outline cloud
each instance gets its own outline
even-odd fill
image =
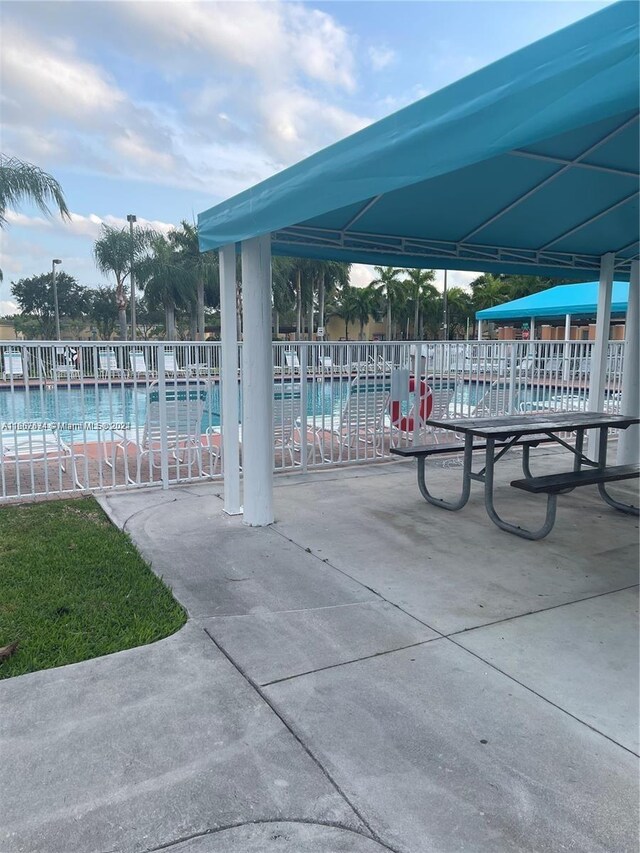
[[[396,56],[394,51],[387,47],[381,46],[370,46],[368,52],[369,60],[372,68],[376,71],[382,70],[394,62]]]
[[[19,121],[24,114],[25,104],[29,107],[30,119],[41,126],[51,119],[57,124],[64,120],[72,120],[75,125],[91,128],[109,121],[111,115],[127,101],[125,96],[102,69],[78,59],[68,46],[56,52],[43,40],[37,40],[23,30],[8,23],[3,34],[2,64],[3,92],[6,93],[3,108],[3,121]]]
[[[0,316],[14,315],[20,313],[20,310],[18,306],[14,301],[10,300],[0,300]]]
[[[378,277],[373,265],[353,264],[351,268],[350,279],[350,284],[355,287],[365,287]]]
[[[115,228],[124,228],[129,226],[126,218],[109,215],[102,217],[95,214],[84,215],[73,212],[70,213],[70,220],[58,218],[45,219],[41,217],[24,215],[11,210],[7,210],[6,217],[9,224],[16,226],[28,228],[47,228],[64,232],[73,236],[97,238],[100,234],[102,225],[105,224]],[[165,235],[175,229],[176,225],[158,220],[150,220],[138,217],[137,226],[151,228]]]

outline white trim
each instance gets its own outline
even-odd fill
[[[474,262],[488,262],[515,265],[545,267],[549,266],[570,270],[574,269],[599,271],[601,257],[595,254],[557,252],[540,249],[510,247],[423,239],[398,235],[386,235],[364,232],[351,232],[307,226],[294,226],[272,233],[272,242],[289,246],[294,254],[298,248],[334,248],[340,250],[363,250],[371,254],[405,254],[424,259],[426,261],[447,259],[467,262],[472,270]],[[635,257],[616,257],[615,268],[620,273],[628,273]]]
[[[596,319],[596,335],[591,359],[588,406],[589,411],[599,412],[603,411],[604,406],[605,386],[609,332],[611,316],[611,300],[615,257],[613,253],[608,253],[602,256],[599,283],[598,305]],[[591,430],[589,434],[589,450],[594,459],[596,455],[599,437],[597,431]]]

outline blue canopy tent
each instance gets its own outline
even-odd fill
[[[537,318],[551,318],[571,316],[587,318],[596,316],[598,301],[599,282],[580,283],[560,285],[514,300],[475,312],[476,319],[491,321]],[[611,302],[611,315],[626,315],[628,303],[629,285],[623,282],[613,282]]]
[[[603,400],[606,347],[602,332],[608,327],[612,278],[637,281],[639,240],[638,166],[638,4],[622,1],[513,54],[380,121],[198,216],[201,250],[221,249],[223,298],[223,336],[236,328],[231,308],[232,253],[239,242],[243,248],[243,279],[249,267],[256,278],[244,285],[245,320],[253,333],[245,343],[245,382],[257,403],[245,412],[245,449],[260,445],[260,428],[269,416],[269,401],[264,398],[271,382],[264,324],[270,321],[269,257],[271,253],[386,265],[466,269],[566,277],[600,274],[598,331],[591,392],[594,408]],[[255,475],[245,466],[245,516],[249,494],[249,523],[268,523],[273,510],[257,495],[270,493],[270,467],[264,446],[251,460],[261,471]]]

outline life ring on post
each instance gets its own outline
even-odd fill
[[[415,401],[408,415],[403,416],[401,410],[401,402],[397,400],[390,400],[390,414],[392,423],[394,427],[403,432],[413,432],[415,425],[415,420],[414,418],[416,405]],[[419,384],[419,394],[418,409],[420,422],[423,423],[428,419],[432,411],[433,405],[433,396],[431,388],[422,379]],[[409,393],[415,393],[416,389],[416,379],[412,375],[409,380]]]

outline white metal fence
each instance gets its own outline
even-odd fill
[[[220,345],[216,343],[155,343],[18,342],[3,345],[0,390],[0,501],[85,490],[121,489],[195,481],[222,476]],[[393,445],[448,441],[451,435],[424,423],[427,419],[542,411],[586,409],[592,342],[525,342],[273,343],[273,438],[275,470],[306,470],[390,458]],[[616,412],[620,403],[623,343],[611,342],[608,351],[605,407]],[[240,408],[242,413],[242,383],[237,377]]]

